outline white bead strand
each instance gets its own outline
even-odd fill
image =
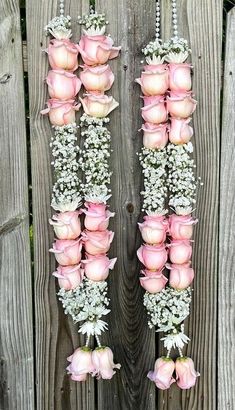
[[[173,34],[175,38],[178,38],[178,24],[177,7],[177,0],[172,0],[172,20],[173,30]]]
[[[158,0],[156,2],[156,39],[159,39],[160,37],[160,4]]]

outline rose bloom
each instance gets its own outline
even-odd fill
[[[178,118],[187,118],[191,116],[194,111],[195,111],[197,102],[196,100],[192,98],[192,93],[188,92],[172,92],[171,91],[170,96],[167,97],[167,110],[171,115],[172,116]]]
[[[60,240],[58,239],[54,242],[52,250],[50,248],[50,252],[54,253],[56,259],[59,264],[63,266],[66,266],[78,264],[81,260],[81,254],[82,244],[80,240]]]
[[[195,225],[198,221],[199,220],[195,219],[190,215],[179,215],[173,214],[169,216],[169,230],[170,236],[174,239],[180,240],[183,239],[191,239],[193,234],[193,225]]]
[[[70,362],[70,364],[67,368],[68,373],[71,374],[71,379],[75,381],[85,381],[87,380],[87,376],[90,372],[90,374],[94,372],[94,366],[92,360],[92,352],[90,348],[84,346],[75,350],[73,354],[69,357],[66,359]]]
[[[161,270],[165,264],[167,260],[167,252],[165,246],[161,245],[143,245],[137,250],[137,255],[141,263],[149,270]]]
[[[153,96],[165,94],[168,88],[169,83],[168,76],[168,68],[166,64],[161,64],[157,65],[146,65],[143,70],[146,70],[141,73],[141,78],[136,79],[135,81],[139,84],[140,84],[141,88],[142,91],[145,96]]]
[[[146,276],[140,278],[140,283],[143,288],[150,293],[154,294],[159,292],[163,290],[168,280],[163,274],[162,271],[153,271],[143,270],[140,272]]]
[[[170,244],[168,245],[169,247],[169,257],[171,262],[175,264],[184,264],[189,262],[192,254],[192,248],[191,244],[189,240],[172,240]]]
[[[191,358],[185,357],[178,357],[175,364],[176,375],[177,385],[182,389],[188,389],[194,386],[196,382],[197,377],[201,376],[200,375],[195,369],[193,360]]]
[[[83,70],[80,74],[80,78],[82,83],[86,90],[95,92],[96,91],[102,92],[102,93],[108,90],[112,87],[114,80],[114,75],[109,65],[104,65],[100,66],[91,67],[87,66],[83,66]]]
[[[168,141],[167,124],[160,124],[158,125],[146,122],[146,123],[142,125],[143,135],[143,144],[146,148],[153,149],[161,149],[165,147]]]
[[[114,364],[113,359],[113,354],[112,350],[108,347],[103,347],[103,346],[95,349],[92,353],[92,362],[94,366],[93,376],[97,376],[97,379],[103,378],[101,379],[112,379],[113,375],[116,373],[113,369],[118,368],[116,369],[120,369],[121,365],[119,364]]]
[[[101,94],[93,95],[95,94],[86,94],[84,99],[80,98],[84,110],[87,115],[99,118],[103,118],[107,116],[110,112],[114,110],[120,104],[111,96],[109,96]]]
[[[84,271],[85,270],[81,269],[80,265],[64,266],[60,266],[60,265],[57,267],[57,271],[53,272],[53,276],[57,277],[60,288],[64,288],[66,290],[70,290],[75,289],[79,286],[83,279],[84,275]]]
[[[46,79],[48,86],[48,91],[51,98],[62,100],[69,100],[74,98],[80,90],[81,86],[81,81],[76,75],[66,71],[62,70],[50,70]]]
[[[48,113],[51,124],[57,126],[61,126],[73,123],[75,122],[75,112],[79,110],[81,104],[75,104],[75,101],[73,100],[64,101],[60,101],[56,99],[49,99],[47,103],[48,108],[45,109],[40,112],[44,115]]]
[[[169,139],[172,144],[176,144],[177,145],[181,144],[185,144],[190,141],[193,135],[193,129],[189,124],[191,120],[191,118],[184,119],[182,118],[171,118],[171,123],[169,133]]]
[[[106,209],[106,205],[103,203],[98,203],[86,202],[85,205],[88,209],[83,209],[82,211],[84,212],[85,216],[84,222],[86,229],[87,229],[91,231],[103,231],[107,229],[108,227],[109,222],[109,218],[114,216],[115,214]]]
[[[87,259],[86,260],[82,260],[84,267],[85,274],[87,278],[93,281],[102,281],[106,280],[109,274],[109,270],[114,268],[117,258],[110,259],[105,255],[92,255],[86,254]]]
[[[187,288],[192,282],[194,278],[194,270],[190,267],[190,263],[187,263],[183,264],[166,264],[166,268],[170,270],[170,274],[169,283],[171,287],[178,290],[182,290]]]
[[[78,66],[78,46],[70,41],[69,39],[62,39],[60,40],[56,39],[51,40],[47,49],[45,50],[48,54],[49,61],[50,65],[53,70],[60,69],[74,72],[73,71],[77,70]]]
[[[103,254],[107,253],[109,249],[114,236],[114,232],[106,230],[104,231],[97,231],[93,232],[91,231],[85,230],[82,234],[83,241],[86,252],[90,254],[91,255],[96,255]]]
[[[145,121],[150,123],[157,124],[164,123],[167,119],[167,112],[164,100],[165,99],[161,97],[163,96],[157,96],[153,97],[144,97],[144,107],[141,108],[142,116]]]
[[[170,86],[169,88],[173,91],[187,91],[191,90],[192,85],[191,76],[191,70],[192,66],[191,64],[183,63],[178,63],[176,64],[172,63],[168,65],[169,69],[169,80]]]
[[[117,57],[121,48],[122,47],[113,47],[113,41],[110,36],[99,35],[93,36],[84,35],[82,36],[78,46],[78,49],[85,64],[89,66],[105,64],[109,60]]]
[[[145,242],[149,244],[159,244],[165,241],[166,239],[166,231],[168,227],[168,224],[165,217],[164,216],[152,215],[148,215],[144,216],[144,222],[142,223],[138,223],[141,234],[144,241]]]
[[[156,360],[154,367],[154,371],[149,371],[147,376],[150,380],[154,382],[157,387],[162,390],[165,390],[170,388],[171,384],[175,382],[175,380],[172,376],[174,372],[175,368],[175,364],[173,360],[170,358],[165,357],[161,357]]]
[[[53,215],[49,222],[53,227],[56,235],[59,239],[75,239],[80,235],[81,231],[81,225],[79,217],[79,211],[74,211],[72,212],[63,212]]]

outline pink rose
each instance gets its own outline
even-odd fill
[[[136,79],[135,81],[139,84],[141,85],[141,89],[144,95],[147,96],[153,96],[165,94],[168,88],[169,83],[168,76],[168,69],[167,65],[161,64],[157,65],[148,65],[144,67],[145,71],[141,73],[141,78]]]
[[[120,369],[121,365],[119,364],[114,364],[113,359],[113,354],[112,350],[108,347],[97,347],[92,353],[92,360],[94,367],[93,376],[97,376],[97,379],[103,378],[101,379],[111,379],[116,372],[112,369],[118,368],[116,369]]]
[[[162,390],[165,390],[170,388],[171,384],[175,382],[175,380],[172,376],[175,369],[175,365],[174,361],[170,358],[165,357],[161,357],[156,360],[154,368],[154,371],[149,371],[147,377],[156,384],[157,387]]]
[[[167,124],[160,124],[158,125],[146,122],[146,123],[142,125],[143,135],[143,144],[146,148],[153,149],[161,149],[165,147],[168,141]]]
[[[180,144],[184,144],[190,141],[190,140],[193,135],[193,129],[189,124],[191,120],[191,118],[183,119],[175,118],[171,118],[171,121],[169,133],[169,138],[170,142],[177,145]]]
[[[71,71],[75,71],[78,67],[78,50],[77,46],[68,39],[62,39],[60,40],[56,39],[52,39],[49,44],[48,49],[45,50],[48,54],[49,61],[50,65],[53,70],[59,69]]]
[[[94,36],[90,36],[84,35],[79,42],[78,49],[85,64],[89,66],[105,64],[109,60],[117,57],[121,48],[122,47],[113,47],[113,41],[110,36],[98,35]]]
[[[114,236],[114,232],[106,230],[104,231],[97,231],[93,232],[91,231],[85,230],[82,234],[83,241],[86,252],[92,255],[106,254],[107,253],[109,249]]]
[[[84,212],[85,216],[84,222],[86,229],[87,229],[91,231],[103,231],[107,229],[108,227],[109,222],[109,218],[114,216],[115,214],[106,209],[106,205],[102,203],[98,203],[86,202],[85,205],[88,209],[83,209],[82,211]]]
[[[49,118],[52,125],[59,126],[70,124],[75,122],[75,111],[78,111],[81,105],[82,104],[75,104],[75,100],[61,101],[60,101],[56,99],[49,99],[47,103],[48,106],[49,107],[41,111],[41,114],[49,114]]]
[[[181,265],[175,264],[166,264],[166,268],[170,270],[170,274],[169,283],[171,287],[178,290],[182,290],[187,288],[192,282],[194,278],[194,270],[191,268],[189,263],[184,263],[186,264],[179,264]]]
[[[192,254],[192,248],[191,244],[189,240],[172,240],[170,244],[168,245],[169,249],[169,255],[170,261],[174,264],[184,264],[189,262]]]
[[[71,212],[67,211],[69,212],[62,212],[58,214],[53,215],[49,222],[53,227],[56,235],[59,239],[75,239],[80,235],[81,231],[81,225],[80,220],[78,216],[80,212],[79,211],[75,211]]]
[[[182,389],[188,389],[194,386],[196,382],[197,377],[201,376],[200,375],[195,369],[193,360],[191,358],[185,357],[181,357],[177,358],[175,366],[176,374],[177,385]]]
[[[166,239],[166,231],[168,227],[168,224],[164,216],[152,215],[148,215],[144,216],[144,222],[142,223],[138,223],[141,234],[144,241],[148,244],[159,244],[165,241]]]
[[[110,259],[105,255],[95,255],[95,256],[87,254],[87,256],[86,254],[87,259],[82,261],[84,265],[85,274],[87,278],[93,281],[102,281],[106,280],[109,274],[109,270],[114,268],[117,258]]]
[[[187,91],[191,90],[192,83],[191,78],[191,70],[192,66],[191,64],[183,63],[178,63],[176,64],[172,63],[168,65],[169,69],[169,76],[170,86],[169,88],[173,91],[179,91],[179,90],[183,91]]]
[[[95,94],[86,94],[85,98],[80,98],[84,110],[87,115],[99,118],[103,118],[105,117],[119,105],[119,103],[111,96],[109,96],[101,94],[93,95]]]
[[[143,288],[150,293],[157,293],[161,291],[165,288],[165,286],[168,280],[163,274],[162,271],[158,271],[154,272],[154,271],[143,270],[140,272],[146,276],[140,278],[140,283]]]
[[[137,255],[141,263],[149,270],[161,270],[165,264],[167,260],[167,252],[165,246],[161,245],[149,245],[145,244],[140,247],[137,252]]]
[[[84,276],[84,270],[80,268],[80,265],[64,266],[60,266],[60,264],[57,268],[57,271],[53,272],[53,276],[57,277],[60,288],[64,288],[66,290],[70,290],[74,289],[78,287],[82,281]]]
[[[95,372],[94,371],[94,366],[92,362],[92,352],[89,348],[84,346],[75,350],[73,354],[69,357],[66,359],[70,362],[70,364],[67,368],[69,374],[71,374],[71,379],[75,381],[86,381],[87,377],[87,374]]]
[[[50,70],[47,77],[48,91],[51,98],[62,100],[68,100],[72,99],[76,96],[79,91],[81,87],[81,81],[76,75],[66,71],[62,70]]]
[[[93,67],[85,66],[84,65],[83,70],[80,74],[80,78],[85,89],[89,91],[99,91],[103,93],[111,88],[114,81],[114,75],[109,65],[101,65],[103,66],[99,66]]]
[[[165,99],[161,97],[163,96],[157,96],[153,97],[144,97],[144,104],[145,106],[141,108],[142,114],[143,119],[147,122],[149,122],[155,124],[159,124],[165,122],[167,119],[167,112],[164,100]]]
[[[179,215],[173,214],[169,216],[169,228],[170,236],[174,239],[180,240],[183,239],[191,239],[191,238],[193,234],[193,225],[195,225],[198,221],[199,220],[195,219],[190,215]]]
[[[79,263],[81,260],[81,256],[82,244],[80,240],[61,240],[57,239],[53,244],[53,248],[49,250],[51,252],[55,254],[55,257],[58,263],[63,266],[75,265]]]
[[[171,115],[171,116],[179,118],[187,118],[191,116],[194,111],[195,111],[197,102],[196,100],[192,98],[192,93],[188,92],[171,92],[169,97],[168,95],[167,100],[167,110]]]

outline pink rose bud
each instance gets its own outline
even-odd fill
[[[81,256],[82,244],[80,240],[61,240],[57,239],[53,244],[53,248],[49,250],[50,252],[54,253],[56,259],[59,264],[63,266],[75,265],[79,263],[81,260]]]
[[[165,246],[161,245],[143,245],[137,250],[137,255],[141,263],[149,270],[161,270],[165,264],[167,260],[167,252]]]
[[[98,35],[94,36],[90,36],[84,35],[79,42],[78,49],[85,64],[89,66],[105,64],[109,60],[117,57],[121,48],[122,47],[113,47],[113,41],[110,36]]]
[[[50,65],[53,70],[60,69],[74,72],[73,71],[77,70],[78,66],[78,46],[73,43],[68,39],[63,39],[59,40],[57,39],[52,39],[49,44],[48,49],[45,50],[48,54],[49,61]]]
[[[69,100],[75,98],[81,87],[81,82],[76,75],[66,71],[62,70],[50,70],[47,77],[48,91],[51,98],[62,100]]]
[[[167,119],[167,112],[164,100],[165,99],[161,97],[163,96],[158,96],[154,97],[144,97],[144,104],[145,106],[141,108],[142,116],[145,121],[148,122],[155,124],[159,124],[165,122]]]
[[[84,110],[87,115],[99,118],[103,118],[105,117],[119,105],[119,103],[111,96],[100,94],[94,95],[96,94],[86,94],[85,98],[80,98]]]
[[[192,254],[192,248],[191,244],[189,240],[174,240],[168,245],[169,249],[169,255],[170,261],[174,264],[184,264],[189,262]]]
[[[143,144],[146,148],[153,149],[161,149],[165,147],[168,141],[167,124],[161,124],[157,125],[150,123],[147,123],[143,124],[141,129],[143,130]]]
[[[85,274],[87,278],[93,281],[102,281],[106,280],[109,274],[109,270],[114,268],[117,258],[110,259],[105,255],[95,255],[95,256],[87,254],[87,256],[86,254],[87,259],[82,261],[83,262]]]
[[[170,270],[170,274],[169,283],[171,287],[178,290],[182,290],[187,288],[192,282],[194,278],[194,270],[191,268],[189,263],[179,265],[177,264],[166,264],[166,268]]]
[[[82,233],[82,236],[85,249],[88,254],[93,255],[106,254],[110,248],[110,246],[114,236],[114,232],[106,230],[104,231],[98,231],[94,232],[86,230]]]
[[[195,369],[193,360],[191,358],[185,357],[181,357],[177,358],[175,366],[176,374],[177,385],[182,389],[188,389],[194,386],[196,382],[197,377],[201,376],[200,375]]]
[[[135,80],[139,85],[140,83],[141,89],[142,91],[145,96],[150,96],[163,95],[167,91],[169,83],[168,76],[168,69],[167,65],[161,64],[157,65],[148,65],[144,67],[145,72],[142,72],[141,76],[142,77]]]
[[[168,280],[162,273],[162,271],[158,271],[154,272],[154,271],[143,270],[140,272],[146,276],[140,278],[140,283],[143,288],[150,293],[157,293],[163,290]]]
[[[116,372],[112,369],[118,368],[116,369],[120,369],[121,365],[119,364],[114,364],[113,359],[113,354],[112,350],[108,347],[97,347],[92,353],[92,360],[94,367],[93,376],[97,376],[97,379],[103,378],[101,379],[111,379]]]
[[[193,234],[193,225],[195,225],[198,221],[199,220],[195,219],[190,215],[179,215],[173,214],[169,216],[169,228],[170,236],[174,239],[180,240],[183,239],[191,239]]]
[[[66,359],[70,362],[70,364],[67,368],[68,373],[71,374],[71,379],[75,381],[86,381],[88,373],[89,374],[90,372],[90,374],[94,372],[94,366],[92,362],[92,352],[89,348],[84,346],[75,350],[73,354],[69,357]]]
[[[178,63],[176,64],[172,63],[168,65],[169,69],[169,76],[170,86],[169,88],[173,91],[187,91],[191,90],[192,85],[191,76],[191,70],[192,66],[191,64],[183,63]]]
[[[53,276],[57,277],[60,288],[64,288],[66,290],[70,290],[74,289],[78,287],[82,281],[84,276],[84,270],[80,268],[80,265],[64,266],[60,266],[60,264],[57,268],[57,271],[53,272]]]
[[[96,203],[86,202],[85,205],[88,209],[84,209],[82,210],[85,214],[84,224],[85,224],[86,229],[90,230],[91,231],[103,231],[107,229],[108,227],[109,222],[109,218],[114,216],[115,214],[106,209],[106,205],[102,203]]]
[[[142,223],[138,223],[141,234],[144,241],[148,244],[159,244],[165,241],[166,239],[166,231],[168,227],[168,224],[165,217],[164,216],[152,215],[148,215],[144,217],[144,222]]]
[[[93,92],[98,91],[103,93],[111,88],[114,81],[114,75],[109,65],[103,65],[101,66],[97,66],[93,67],[85,66],[84,65],[83,70],[80,74],[80,78],[84,87],[87,91]]]
[[[169,133],[169,138],[170,142],[177,145],[182,144],[184,144],[190,141],[190,140],[193,135],[193,129],[189,124],[191,120],[191,118],[184,119],[172,118],[171,117],[171,121]]]
[[[187,118],[191,116],[194,111],[195,111],[197,102],[196,100],[192,98],[192,96],[190,92],[171,92],[169,97],[168,95],[167,100],[167,110],[171,115],[172,116],[178,118]]]
[[[62,212],[58,214],[53,215],[49,222],[53,227],[56,235],[59,239],[76,239],[81,233],[81,225],[80,220],[78,216],[80,212],[78,211],[69,211],[67,212]]]
[[[52,125],[59,126],[70,124],[75,122],[75,112],[79,110],[81,104],[75,104],[75,100],[61,101],[54,99],[49,99],[47,103],[48,106],[49,107],[41,111],[41,114],[49,114],[49,118]]]
[[[175,364],[173,360],[170,358],[165,357],[161,357],[156,360],[154,368],[154,371],[149,371],[147,377],[156,384],[157,387],[162,390],[165,390],[170,388],[171,384],[175,382],[175,380],[172,376],[174,372],[175,368]]]

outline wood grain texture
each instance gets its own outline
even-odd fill
[[[44,81],[48,71],[48,58],[42,51],[48,45],[48,40],[44,35],[44,26],[58,13],[58,2],[54,0],[44,1],[29,0],[26,2],[27,30],[28,70],[29,80],[30,120],[32,172],[33,210],[34,232],[35,236],[34,249],[34,275],[35,333],[35,341],[37,410],[71,410],[94,410],[94,395],[93,380],[85,384],[73,383],[67,374],[65,369],[68,364],[66,359],[82,342],[78,335],[76,326],[65,316],[56,295],[57,290],[55,278],[50,274],[54,271],[55,263],[53,255],[50,256],[48,251],[53,241],[53,231],[48,224],[48,220],[51,215],[50,205],[52,177],[50,162],[50,153],[49,142],[52,131],[48,119],[40,115],[40,111],[48,98],[46,85]],[[80,29],[76,22],[78,15],[88,10],[89,4],[88,0],[81,1],[69,0],[65,2],[65,15],[70,14],[72,18],[73,41],[79,41]]]
[[[222,43],[222,14],[223,2],[220,0],[215,3],[213,0],[206,1],[200,0],[182,0],[177,2],[179,13],[179,35],[188,39],[192,49],[193,79],[193,87],[198,103],[197,109],[193,116],[193,124],[195,132],[193,140],[197,170],[197,175],[201,176],[204,186],[198,190],[197,199],[197,208],[195,214],[200,220],[195,230],[194,241],[193,266],[196,274],[193,287],[194,288],[191,312],[187,325],[187,330],[191,341],[184,353],[193,358],[195,364],[201,375],[195,388],[182,392],[174,384],[169,391],[159,393],[159,410],[214,410],[217,406],[217,391],[216,387],[217,379],[217,340],[217,291],[218,269],[218,206],[219,184],[220,132],[221,53]],[[170,1],[163,0],[162,5],[164,15],[163,26],[163,38],[169,38],[170,32]]]
[[[235,25],[235,7],[228,13],[227,22],[226,51],[225,58],[223,100],[222,130],[221,143],[221,164],[220,189],[220,209],[219,244],[219,271],[218,294],[218,314],[219,318],[218,323],[218,410],[223,410],[227,409],[231,410],[235,408],[235,393],[233,379],[234,379],[235,359],[234,325],[235,303],[235,289],[234,284],[235,276],[234,261],[235,249],[234,245],[235,231],[235,214],[234,210],[235,192],[234,186],[235,168],[235,118],[234,114],[235,96],[235,51],[234,47]]]
[[[6,410],[30,410],[34,408],[33,342],[32,301],[31,272],[31,263],[29,242],[27,160],[24,97],[23,83],[22,50],[20,27],[20,14],[18,0],[0,0],[0,142],[1,151],[0,176],[1,195],[0,200],[1,207],[0,220],[0,310],[1,314],[0,329],[0,358],[1,362],[0,379],[0,408]]]
[[[146,377],[147,371],[153,366],[155,357],[155,334],[148,329],[146,314],[142,303],[143,299],[143,292],[139,284],[140,265],[137,260],[136,252],[141,242],[137,223],[140,219],[141,202],[139,193],[141,189],[141,169],[136,153],[142,145],[142,137],[138,130],[141,126],[140,101],[140,87],[133,81],[140,75],[142,58],[141,51],[144,44],[154,35],[155,19],[154,15],[155,5],[154,1],[148,2],[141,0],[132,1],[126,0],[114,1],[96,0],[96,7],[99,12],[106,12],[109,23],[108,30],[117,45],[122,45],[121,56],[110,63],[115,75],[115,83],[110,92],[121,105],[110,115],[110,126],[113,150],[111,164],[113,172],[111,209],[117,212],[110,227],[116,232],[111,252],[112,257],[117,256],[118,260],[114,270],[109,278],[109,285],[112,311],[109,317],[109,331],[104,340],[114,351],[116,361],[121,363],[122,368],[109,383],[105,382],[99,382],[98,395],[98,408],[104,410],[114,409],[123,410],[139,409],[152,410],[156,408],[155,399],[155,388]]]

